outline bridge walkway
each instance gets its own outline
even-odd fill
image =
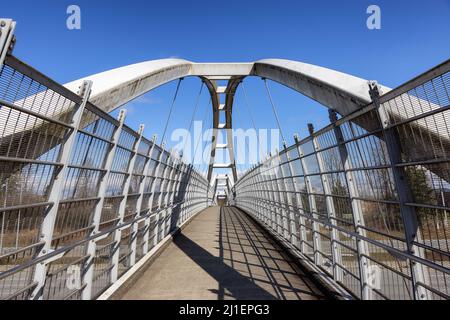
[[[310,278],[302,271],[273,239],[262,228],[239,209],[232,207],[211,207],[199,214],[174,240],[148,268],[121,298],[125,300],[236,300],[262,299],[269,300],[311,300],[324,299],[325,297]]]

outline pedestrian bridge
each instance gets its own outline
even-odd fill
[[[394,89],[336,71],[299,62],[274,59],[248,63],[197,63],[176,59],[149,61],[101,73],[62,86],[13,55],[15,21],[0,18],[0,299],[16,300],[167,299],[360,299],[368,300],[397,299],[413,300],[450,299],[450,229],[448,219],[450,207],[450,61],[445,62]],[[330,124],[318,131],[310,124],[308,137],[295,137],[295,142],[238,176],[231,133],[235,93],[248,76],[263,78],[277,120],[276,106],[270,94],[268,81],[276,81],[320,103],[330,110]],[[126,125],[124,110],[116,120],[109,113],[161,85],[186,77],[200,77],[210,94],[213,119],[212,151],[206,174],[159,143],[156,137],[146,139],[143,124],[137,132]],[[228,149],[230,162],[221,165],[215,161],[217,149]],[[217,136],[222,129],[226,132],[227,144],[218,145]],[[229,175],[215,175],[216,170],[229,170]],[[178,89],[170,109],[171,115],[177,97]]]

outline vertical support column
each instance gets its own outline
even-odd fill
[[[351,167],[351,163],[345,143],[344,136],[340,127],[337,123],[337,116],[334,111],[330,110],[330,120],[333,126],[342,164],[343,164],[346,181],[349,192],[349,197],[351,204],[353,220],[353,223],[355,227],[356,233],[362,236],[366,236],[364,218],[360,204],[357,199],[359,195]],[[358,239],[357,240],[357,247],[359,268],[360,272],[361,292],[361,296],[363,300],[372,300],[372,292],[368,285],[368,276],[370,273],[370,262],[367,258],[369,255],[369,249],[366,243]]]
[[[153,136],[152,141],[152,146],[149,150],[148,154],[146,155],[147,159],[143,171],[143,177],[140,183],[139,188],[139,196],[137,200],[136,209],[137,215],[140,215],[142,211],[144,194],[145,192],[145,187],[148,180],[149,170],[151,162],[151,157],[156,139],[156,136]],[[139,221],[135,221],[132,226],[132,234],[133,234],[131,246],[130,266],[134,266],[136,262],[137,233],[139,232]]]
[[[177,176],[177,170],[176,168],[177,164],[177,160],[172,151],[169,158],[173,160],[170,161],[173,162],[170,171],[166,185],[167,191],[164,202],[166,207],[165,210],[165,223],[164,228],[165,232],[164,236],[170,234],[171,230],[170,231],[171,221],[173,216],[174,204],[173,206],[174,192],[175,183]]]
[[[122,130],[125,118],[126,111],[121,109],[118,119],[119,123],[115,130],[105,162],[105,171],[102,177],[99,185],[98,194],[99,201],[97,203],[94,209],[93,221],[92,224],[94,227],[91,233],[91,236],[98,234],[100,225],[102,212],[104,204],[109,181],[109,179],[113,162]],[[96,239],[94,239],[89,241],[87,251],[89,257],[86,262],[84,271],[84,280],[85,288],[83,289],[82,296],[83,300],[92,300],[92,284],[94,272],[94,261],[96,253]]]
[[[275,180],[276,192],[274,193],[275,199],[275,205],[274,209],[275,213],[276,231],[278,235],[283,235],[281,231],[282,231],[283,211],[281,199],[281,195],[279,194],[283,191],[280,188],[280,178],[282,178],[279,152],[280,151],[276,150],[276,156],[277,158],[275,174]]]
[[[310,171],[305,160],[305,155],[300,144],[297,141],[297,145],[305,181],[306,189],[308,197],[308,200],[310,208],[310,213],[313,219],[318,219],[316,202],[312,190],[312,186],[309,175]],[[314,220],[312,221],[313,233],[314,261],[316,265],[321,266],[322,264],[322,259],[318,252],[322,252],[321,243],[321,239],[319,231],[319,226],[318,221]]]
[[[167,189],[169,172],[171,171],[169,167],[168,166],[168,162],[169,158],[167,158],[165,164],[164,162],[165,167],[162,176],[160,195],[158,202],[158,206],[159,214],[161,220],[159,224],[160,226],[158,236],[160,240],[164,239],[165,235],[166,218],[167,214],[167,209],[165,206],[165,201]]]
[[[287,240],[289,238],[289,234],[290,228],[289,230],[290,216],[289,218],[290,210],[289,208],[290,204],[290,200],[288,196],[286,183],[285,182],[285,178],[290,178],[284,175],[283,169],[280,161],[279,171],[279,175],[278,179],[282,179],[277,184],[279,187],[280,192],[279,193],[281,217],[281,222],[282,234],[283,238]],[[287,144],[283,143],[285,150]],[[281,159],[281,156],[278,157]],[[286,157],[287,159],[287,154]]]
[[[413,203],[413,194],[407,182],[406,175],[404,167],[396,166],[401,163],[401,151],[398,137],[391,126],[390,117],[385,111],[380,102],[380,90],[376,82],[369,82],[369,92],[378,115],[383,130],[383,134],[387,149],[390,161],[390,168],[392,172],[400,206],[400,211],[403,221],[408,252],[421,258],[425,257],[424,250],[415,245],[415,239],[420,238],[419,221],[414,207],[405,205],[408,203]],[[427,280],[426,271],[422,264],[409,260],[412,278],[413,293],[415,300],[425,300],[429,299],[427,291],[421,286],[417,284],[418,282],[426,284]]]
[[[124,223],[124,219],[130,186],[133,174],[135,164],[140,143],[141,142],[144,129],[144,125],[141,125],[138,132],[139,136],[135,144],[134,145],[129,164],[127,177],[125,181],[123,192],[123,197],[120,203],[118,216],[119,220],[117,225],[120,226]],[[122,229],[119,227],[114,234],[114,239],[116,247],[112,259],[113,266],[111,272],[111,279],[112,283],[116,282],[118,278],[119,259],[120,253],[120,245],[122,233]],[[134,237],[132,233],[131,238]]]
[[[186,164],[182,161],[179,168],[180,172],[178,184],[177,189],[177,199],[183,200],[179,203],[179,208],[180,222],[183,223],[184,221],[184,205],[186,201],[186,194],[187,190],[184,184],[185,182],[185,177],[186,173],[185,168],[186,170]]]
[[[321,152],[319,152],[320,146],[317,137],[314,132],[314,128],[312,124],[308,124],[311,135],[316,157],[318,163],[319,171],[322,183],[324,189],[324,193],[326,202],[327,214],[329,222],[334,225],[336,223],[335,216],[335,208],[332,195],[332,187],[329,182],[329,180],[324,173],[327,171],[323,157]],[[342,270],[336,264],[341,264],[342,258],[341,251],[337,245],[337,241],[339,240],[339,233],[335,228],[331,228],[331,245],[333,268],[333,276],[336,281],[342,281],[343,277]]]
[[[43,257],[51,251],[51,246],[56,219],[58,212],[66,177],[68,172],[70,160],[76,140],[76,138],[85,108],[91,93],[92,81],[85,81],[80,88],[79,94],[81,97],[81,103],[74,105],[75,110],[72,117],[72,129],[68,134],[62,146],[59,160],[63,165],[55,175],[49,195],[49,200],[52,204],[45,217],[42,224],[40,239],[45,243],[37,257]],[[34,280],[37,284],[36,288],[33,291],[31,298],[35,300],[42,300],[43,291],[46,277],[48,260],[35,265]]]
[[[270,207],[269,220],[269,224],[273,231],[277,232],[278,231],[277,224],[277,213],[276,209],[278,205],[276,200],[276,196],[277,190],[274,186],[275,184],[272,180],[274,179],[272,175],[272,172],[270,172],[269,175],[270,179],[269,180],[268,188],[270,197]],[[272,156],[270,156],[270,171],[274,172],[275,180],[277,176],[275,172],[279,169],[275,166],[274,167]]]
[[[209,167],[208,172],[208,181],[211,181],[215,162],[217,148],[217,144],[219,132],[218,124],[219,120],[219,111],[214,110],[213,121],[214,124],[212,137],[211,152]]]
[[[254,182],[256,186],[255,190],[252,195],[255,198],[249,200],[254,203],[254,208],[255,212],[259,218],[262,222],[267,223],[266,218],[267,214],[266,207],[267,205],[265,197],[265,184],[263,179],[263,175],[261,172],[261,167],[260,165],[255,169],[256,171],[254,175]],[[261,199],[260,203],[257,202],[256,199]]]
[[[183,186],[185,194],[183,197],[184,200],[181,209],[181,213],[183,222],[186,221],[187,212],[187,208],[190,202],[190,194],[191,192],[189,182],[191,178],[192,170],[192,164],[188,165],[185,165],[183,169],[183,179],[185,179],[185,186]]]
[[[266,162],[269,166],[269,167],[268,171],[266,171],[269,178],[268,182],[266,181],[267,194],[268,198],[268,205],[267,220],[267,224],[273,231],[277,231],[274,228],[274,223],[273,218],[275,215],[274,211],[275,203],[275,192],[272,181],[272,172],[270,172],[274,169],[272,159],[272,155],[269,155],[269,156],[266,161]]]
[[[229,152],[230,164],[231,164],[233,179],[233,183],[236,183],[238,179],[237,171],[236,166],[236,162],[234,150],[233,130],[231,128],[232,127],[231,112],[230,113],[230,119],[228,120],[230,128],[226,129],[227,133],[227,148]]]
[[[152,186],[152,193],[150,198],[149,199],[149,206],[151,213],[153,210],[153,205],[155,194],[156,187],[157,183],[157,179],[159,179],[159,171],[161,167],[161,163],[164,153],[165,146],[164,141],[161,146],[161,152],[158,158],[158,162],[156,167],[155,170],[155,180]],[[156,223],[154,233],[155,231],[155,236],[153,245],[155,246],[158,244],[159,240],[159,227],[160,221],[159,200],[158,202],[158,207],[156,210]],[[161,181],[160,194],[162,189],[163,178],[162,180],[163,175],[161,175]]]
[[[305,253],[304,242],[306,239],[306,231],[304,226],[305,224],[304,220],[304,216],[300,213],[298,217],[295,216],[295,212],[293,212],[294,229],[296,234],[292,236],[291,244],[298,248],[299,248],[302,253]],[[304,211],[303,205],[301,200],[301,196],[299,195],[299,191],[295,182],[294,175],[294,171],[292,167],[292,160],[287,152],[286,155],[289,162],[288,163],[289,172],[294,192],[295,192],[295,197],[297,204],[297,210],[301,210]],[[297,144],[298,136],[294,136],[294,140],[295,140]],[[300,223],[300,227],[298,227],[297,218]],[[298,239],[300,239],[299,243],[301,245],[298,246]]]
[[[147,200],[147,205],[148,211],[145,218],[145,222],[143,238],[143,253],[144,257],[149,251],[148,244],[149,235],[150,231],[151,215],[152,215],[151,200],[153,196],[152,193],[151,193],[155,183],[155,181],[153,181],[152,185],[149,191],[151,194],[148,201]],[[156,147],[157,136],[155,135],[154,134],[152,141],[152,145],[151,150],[149,154],[149,160],[148,165],[146,169],[147,173],[146,174],[146,179],[149,179],[150,177],[149,173],[151,165],[153,153]],[[143,187],[141,185],[142,195],[145,189],[145,183]],[[140,201],[142,201],[140,211],[142,211],[142,207],[144,204],[143,199]],[[156,164],[155,169],[155,174],[157,168],[158,164]]]
[[[267,183],[267,179],[262,180],[262,185],[263,191],[265,195],[265,206],[264,204],[265,210],[265,217],[264,217],[266,225],[271,226],[272,206],[272,191],[271,187],[272,185],[271,183]],[[267,167],[263,176],[267,177],[271,178],[269,177],[267,171]]]
[[[171,193],[172,193],[170,201],[171,211],[172,209],[172,214],[170,222],[170,226],[174,226],[178,227],[180,220],[181,215],[178,215],[177,219],[178,220],[173,223],[172,219],[173,217],[173,213],[176,207],[180,207],[182,205],[179,203],[174,203],[177,199],[178,194],[180,186],[180,183],[182,175],[181,167],[182,163],[182,159],[175,159],[174,166],[174,171],[175,171],[173,179],[174,179],[172,188]],[[170,229],[169,231],[170,233],[174,230]]]
[[[174,160],[177,162],[173,165],[175,166],[175,171],[174,180],[172,188],[172,192],[171,201],[172,211],[176,209],[175,208],[180,206],[180,203],[176,202],[178,199],[178,194],[180,186],[180,183],[182,175],[181,168],[182,162],[182,158],[181,158]],[[178,227],[180,216],[177,217],[178,220],[176,224]],[[169,230],[172,231],[174,230]]]
[[[168,179],[170,175],[171,169],[168,165],[169,160],[170,158],[170,154],[169,156],[164,164],[165,167],[163,173],[162,172],[161,190],[160,189],[161,194],[159,198],[158,205],[158,211],[159,219],[163,220],[158,222],[158,229],[161,224],[161,229],[158,230],[158,241],[164,239],[166,231],[166,227],[167,209],[166,207],[163,207],[165,201],[166,195],[163,194],[166,192],[166,189],[169,182]]]
[[[12,51],[12,47],[13,47],[15,41],[14,36],[14,31],[16,26],[16,22],[10,19],[0,19],[0,71],[2,67],[7,54]]]

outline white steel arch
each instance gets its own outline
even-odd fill
[[[171,81],[188,76],[204,77],[213,80],[225,80],[237,77],[257,76],[271,79],[289,87],[344,115],[350,114],[371,102],[368,90],[367,80],[326,68],[295,61],[276,59],[263,60],[252,63],[195,63],[180,59],[163,59],[134,64],[93,75],[71,82],[64,86],[75,92],[84,80],[93,80],[93,89],[91,102],[105,111],[109,112],[158,87]],[[386,87],[382,87],[384,93],[391,90]]]
[[[189,76],[196,76],[202,78],[206,83],[212,97],[213,115],[213,134],[211,155],[207,180],[211,180],[214,168],[228,168],[232,170],[234,182],[238,181],[237,176],[232,135],[232,115],[235,92],[243,79],[249,76],[256,76],[273,80],[301,93],[344,116],[362,108],[371,102],[367,80],[329,69],[300,62],[278,59],[271,59],[250,63],[195,63],[180,59],[163,59],[134,64],[93,75],[64,85],[72,91],[76,90],[82,82],[88,79],[94,83],[91,98],[91,102],[106,112],[110,112],[140,96],[168,82]],[[216,148],[228,149],[231,163],[215,164]],[[227,144],[217,145],[217,139],[220,130],[226,130]],[[225,88],[216,86],[216,80],[224,80],[229,82]],[[226,123],[219,123],[221,112],[225,113]],[[225,104],[221,105],[220,95],[225,95]],[[390,91],[388,87],[382,87],[383,92]]]
[[[290,60],[274,59],[263,60],[252,63],[195,63],[180,59],[163,59],[134,64],[93,75],[69,83],[64,86],[73,92],[77,92],[83,82],[89,80],[93,82],[93,87],[90,102],[106,112],[110,112],[140,96],[162,85],[177,79],[190,76],[197,76],[204,80],[211,94],[214,113],[214,124],[213,141],[208,176],[211,180],[214,167],[221,168],[225,167],[232,169],[234,182],[238,181],[234,159],[233,142],[230,136],[232,125],[232,112],[235,92],[240,83],[245,77],[254,76],[270,79],[293,89],[305,95],[344,116],[348,115],[366,106],[372,102],[369,91],[369,81],[327,68]],[[220,129],[228,131],[226,136],[228,141],[225,147],[229,151],[231,163],[227,164],[214,164],[218,133]],[[415,114],[415,106],[424,104],[422,100],[413,95],[408,95],[402,111],[394,109],[386,111],[393,117],[400,120]],[[5,119],[15,119],[21,130],[25,132],[30,129],[26,127],[26,121],[22,121],[20,112],[12,112],[6,117],[1,116],[6,110],[0,110],[0,125],[5,127],[4,135],[8,137],[10,128],[4,123]],[[419,119],[415,124],[435,138],[440,140],[439,129],[440,123],[430,123],[423,119]],[[71,106],[57,101],[49,101],[54,112],[55,119],[65,117]],[[32,101],[42,100],[44,93],[38,93],[15,102],[19,106],[28,104]],[[220,87],[216,86],[216,80],[228,80],[228,87]],[[219,112],[226,112],[226,123],[219,123]],[[390,92],[390,88],[378,86],[380,91],[384,94]],[[226,102],[224,106],[219,103],[221,94],[226,96]],[[440,107],[428,102],[426,104],[431,111]],[[429,152],[426,146],[419,146],[424,153]],[[38,127],[41,120],[37,119],[34,128]],[[11,140],[18,138],[11,132]]]

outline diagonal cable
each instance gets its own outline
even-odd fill
[[[175,105],[178,95],[181,83],[183,79],[179,79],[174,97],[173,98],[171,106],[167,120],[165,126],[164,132],[162,138],[161,143],[165,143],[164,142],[169,124],[172,116]]]
[[[286,140],[285,140],[282,129],[280,123],[279,117],[277,112],[276,107],[272,98],[269,87],[267,81],[267,79],[263,78],[267,92],[272,108],[279,130],[283,140],[283,142],[284,144]]]
[[[193,124],[200,104],[200,100],[203,90],[204,86],[204,82],[203,81],[197,99],[192,116],[189,127],[188,132],[190,133],[192,129]],[[182,151],[184,152],[184,151],[186,147],[187,139],[185,139]]]
[[[256,128],[256,123],[254,119],[252,109],[250,105],[244,82],[242,82],[242,85],[244,96],[245,105],[249,114],[253,127],[256,133],[258,149],[259,149],[259,158],[262,158],[261,152],[261,150],[262,152],[260,143],[259,134]]]

